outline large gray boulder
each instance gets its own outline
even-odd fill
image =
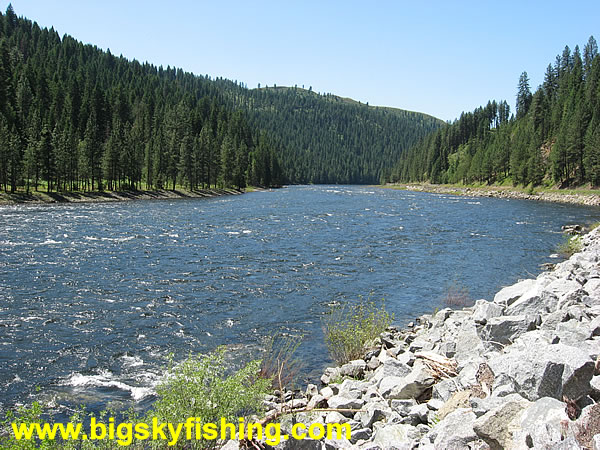
[[[364,407],[362,411],[358,413],[358,418],[364,428],[372,428],[373,424],[378,421],[386,420],[392,415],[392,410],[387,403],[379,402],[368,402]]]
[[[485,325],[489,319],[502,315],[504,311],[504,307],[498,303],[490,302],[483,300],[478,300],[475,302],[472,319],[473,319],[475,323]]]
[[[385,399],[405,399],[418,398],[436,382],[429,369],[423,364],[419,362],[415,362],[413,369],[406,377],[387,377],[382,379],[379,386],[380,392]]]
[[[447,416],[436,425],[429,435],[430,440],[433,438],[434,447],[438,449],[459,450],[472,448],[473,442],[480,440],[473,429],[473,424],[475,420],[475,414],[468,409],[458,409]]]
[[[342,376],[346,376],[354,378],[363,378],[364,374],[367,367],[367,363],[362,359],[358,359],[345,364],[339,369],[339,374]]]
[[[476,434],[488,444],[492,450],[499,450],[511,447],[514,432],[519,430],[518,422],[522,413],[531,403],[517,395],[514,394],[504,398],[505,400],[501,405],[489,411],[475,420],[473,424],[473,428]]]
[[[385,360],[375,371],[370,381],[373,383],[379,383],[383,378],[388,377],[403,377],[407,375],[412,371],[411,367],[395,358],[390,357]]]
[[[356,398],[352,398],[341,395],[335,395],[328,400],[328,406],[333,409],[340,410],[339,412],[348,417],[352,417],[354,414],[351,410],[357,410],[363,407],[365,403],[364,399]]]
[[[535,286],[537,280],[531,279],[526,279],[519,282],[513,285],[506,287],[502,289],[495,295],[494,299],[494,303],[504,306],[510,305],[524,294],[529,290]]]
[[[565,403],[553,398],[545,397],[536,401],[523,411],[518,422],[520,430],[513,432],[513,446],[516,448],[524,448],[528,447],[539,448],[549,448],[554,445],[560,443],[564,436],[564,424],[570,422],[566,412]]]
[[[561,400],[565,396],[575,401],[590,392],[590,381],[594,374],[594,363],[587,353],[577,348],[560,344],[546,344],[539,340],[535,346],[530,346],[515,345],[508,347],[506,353],[497,356],[489,361],[489,365],[495,374],[504,373],[514,380],[516,391],[531,402],[543,397],[550,397]]]
[[[385,424],[381,423],[381,426],[374,426],[374,434],[370,442],[361,448],[368,448],[373,449],[377,448],[382,449],[411,449],[413,440],[418,437],[415,428],[409,425],[401,424]]]
[[[483,341],[494,344],[512,344],[516,338],[531,330],[535,329],[538,318],[532,315],[518,315],[514,316],[506,316],[494,317],[490,319],[480,332],[480,336]]]

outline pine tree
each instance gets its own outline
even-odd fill
[[[529,84],[529,80],[526,70],[520,76],[518,86],[517,100],[516,103],[517,118],[521,118],[527,114],[530,105],[532,100],[532,96]]]

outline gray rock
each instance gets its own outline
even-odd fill
[[[548,448],[556,444],[561,442],[563,438],[563,426],[561,423],[568,423],[569,419],[565,410],[565,404],[558,400],[547,397],[537,400],[521,413],[519,425],[520,431],[514,431],[513,444],[516,447],[521,447]]]
[[[316,385],[312,384],[308,384],[307,387],[305,395],[310,399],[312,397],[318,394],[318,389]]]
[[[435,449],[442,449],[455,450],[470,448],[473,443],[479,439],[473,429],[473,425],[475,418],[473,412],[466,409],[459,409],[447,416],[434,427],[435,437],[433,441]]]
[[[479,360],[486,350],[486,349],[478,333],[477,327],[474,321],[470,320],[465,320],[457,331],[455,342],[456,342],[456,354],[453,358],[457,361],[459,368],[460,368],[472,361]]]
[[[370,385],[366,382],[358,380],[346,379],[339,385],[339,394],[346,393],[353,391],[358,391],[359,396],[367,390]]]
[[[409,374],[412,370],[412,368],[406,364],[403,363],[394,358],[389,357],[385,360],[381,366],[376,369],[373,376],[370,380],[374,383],[376,383],[387,377],[403,377]]]
[[[512,433],[514,425],[512,425],[512,421],[518,421],[523,410],[527,408],[530,404],[527,400],[521,399],[505,398],[506,401],[499,406],[489,411],[475,420],[473,424],[473,428],[476,434],[488,444],[492,450],[498,450],[511,447],[513,437]]]
[[[401,399],[418,398],[429,388],[436,382],[428,368],[420,362],[416,362],[411,372],[406,377],[388,377],[383,379],[380,385],[380,391],[385,399]]]
[[[433,399],[432,397],[426,404],[429,409],[433,411],[436,411],[440,409],[444,404],[444,402],[438,399]]]
[[[408,416],[414,418],[415,422],[415,426],[420,423],[426,424],[428,420],[428,415],[430,411],[429,407],[424,403],[412,406],[409,410]]]
[[[456,354],[456,344],[455,342],[443,341],[437,347],[437,352],[442,355],[448,358],[453,358]]]
[[[590,381],[590,385],[592,389],[592,392],[596,394],[595,395],[597,398],[599,394],[600,396],[600,375],[598,375],[593,377]]]
[[[590,391],[589,383],[593,375],[595,365],[586,353],[577,348],[560,344],[552,345],[545,345],[541,343],[534,347],[516,348],[509,347],[507,353],[491,359],[489,364],[493,372],[497,374],[504,373],[513,379],[518,393],[529,400],[533,401],[546,396],[559,399],[564,395],[571,399],[576,400],[585,395]]]
[[[600,434],[596,434],[593,438],[593,450],[600,450]]]
[[[322,388],[320,392],[321,395],[326,399],[328,399],[334,396],[334,392],[332,388],[329,386],[325,386],[327,387]]]
[[[480,334],[481,340],[494,344],[498,343],[504,345],[513,343],[515,339],[528,331],[535,329],[537,316],[515,315],[517,316],[504,316],[491,318],[482,329]]]
[[[508,401],[512,401],[515,400],[519,401],[524,399],[518,394],[512,394],[506,398],[498,397],[487,397],[485,398],[471,397],[469,401],[470,401],[471,408],[474,413],[476,417],[480,417],[490,411],[494,409],[499,407]]]
[[[380,427],[377,427],[370,443],[371,447],[364,447],[366,448],[395,449],[412,449],[412,440],[416,437],[414,428],[408,425],[398,424],[386,424]]]
[[[445,402],[451,397],[453,393],[459,390],[456,379],[445,379],[433,385],[432,395],[432,399],[441,400],[439,401]]]
[[[354,410],[362,408],[366,402],[359,398],[351,398],[340,395],[335,395],[328,400],[328,404],[330,408],[334,409],[345,410]],[[350,411],[339,411],[344,415],[348,417],[353,417],[354,413]]]
[[[369,428],[362,428],[360,429],[355,431],[351,433],[350,443],[355,444],[360,440],[365,440],[365,441],[370,439],[372,435],[372,430]]]
[[[405,416],[409,414],[410,408],[417,404],[415,399],[391,399],[390,404],[391,408],[402,416]]]
[[[582,289],[578,289],[567,293],[561,296],[558,300],[556,307],[557,310],[562,309],[566,309],[571,306],[579,304],[584,302],[584,299],[588,297],[587,292]]]
[[[326,368],[323,375],[321,377],[321,382],[326,385],[330,383],[332,379],[333,380],[340,377],[340,369],[338,368]]]
[[[537,280],[529,279],[519,281],[519,282],[513,285],[506,287],[502,289],[496,294],[494,298],[494,302],[502,306],[506,306],[510,305],[524,294],[530,289],[535,286]]]
[[[588,281],[583,285],[583,289],[591,296],[600,296],[600,275],[599,277],[588,279]]]
[[[239,448],[239,441],[235,440],[228,440],[221,448],[221,450],[238,450]]]
[[[552,447],[547,447],[548,449],[553,450],[580,450],[584,449],[579,444],[576,439],[572,436],[570,436],[556,444],[551,446]]]
[[[324,407],[327,403],[327,399],[323,396],[321,394],[317,394],[313,396],[312,396],[309,401],[306,408],[311,409]]]
[[[556,309],[556,305],[558,301],[558,295],[553,291],[549,291],[538,283],[533,288],[529,290],[513,303],[506,308],[505,315],[527,315],[543,313],[547,313]]]
[[[492,397],[504,397],[512,394],[517,392],[517,388],[515,383],[513,379],[509,376],[501,372],[499,375],[495,377],[494,382],[492,388]]]
[[[336,411],[331,411],[326,414],[324,422],[327,424],[332,423],[345,423],[349,421],[347,417]]]
[[[503,306],[497,303],[489,302],[485,300],[477,300],[475,304],[472,318],[477,324],[481,324],[485,325],[489,319],[502,315],[504,310]]]
[[[378,402],[366,404],[362,412],[358,412],[358,417],[363,427],[367,428],[371,428],[375,422],[388,419],[387,418],[391,415],[392,411],[390,407],[386,403]]]
[[[572,319],[567,322],[557,324],[553,334],[553,342],[555,342],[571,346],[578,347],[580,343],[591,337],[591,332],[589,328],[589,324],[581,324],[577,319]]]
[[[540,327],[543,330],[554,330],[559,323],[566,322],[569,318],[569,314],[565,311],[560,310],[548,314],[542,317],[542,323]]]
[[[374,370],[378,368],[380,365],[381,364],[379,360],[376,356],[372,356],[369,360],[367,364],[367,368],[370,370]]]
[[[359,379],[363,377],[367,366],[366,362],[361,359],[353,360],[348,363],[343,365],[339,370],[339,372],[342,376],[346,376]]]

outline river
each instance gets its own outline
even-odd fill
[[[134,404],[142,410],[151,404],[153,390],[171,353],[175,360],[225,344],[237,358],[253,357],[269,335],[280,333],[303,338],[298,354],[305,362],[304,379],[315,377],[329,362],[323,340],[321,318],[333,304],[370,296],[383,299],[399,325],[442,306],[445,294],[452,285],[467,289],[472,299],[491,298],[500,287],[537,274],[541,263],[559,261],[550,257],[563,237],[560,226],[569,223],[590,223],[600,219],[599,208],[487,198],[480,199],[354,186],[296,186],[283,189],[208,199],[142,201],[107,203],[1,206],[0,215],[0,410],[36,399],[49,403],[59,412],[84,403],[95,412],[110,406],[119,408]]]

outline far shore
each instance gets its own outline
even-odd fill
[[[138,200],[151,200],[162,199],[169,200],[191,198],[208,198],[227,195],[236,195],[244,193],[244,190],[228,189],[221,189],[215,188],[191,190],[179,188],[175,190],[158,189],[152,190],[97,191],[50,192],[37,191],[10,193],[0,193],[0,205],[21,204],[71,203],[102,202],[108,202]],[[247,190],[261,190],[258,188],[252,188]]]
[[[455,195],[473,197],[488,197],[512,199],[518,199],[564,203],[592,206],[600,206],[600,190],[584,190],[572,189],[568,190],[550,189],[534,189],[533,193],[507,186],[487,186],[477,187],[454,185],[441,185],[426,183],[408,183],[404,184],[389,184],[378,187],[393,189],[451,195]]]

